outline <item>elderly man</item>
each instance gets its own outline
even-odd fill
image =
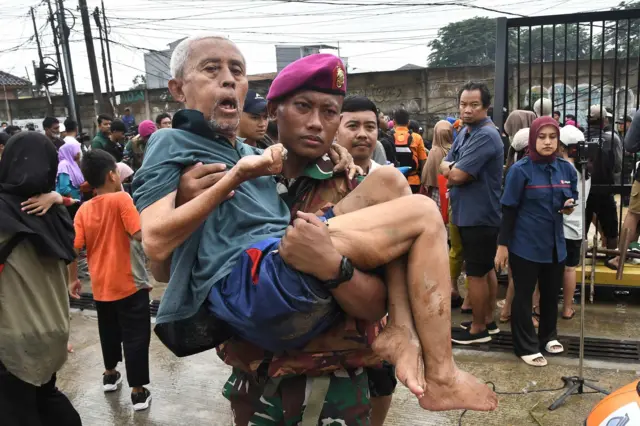
[[[351,211],[348,196],[321,220],[314,215],[298,213],[298,218],[284,236],[289,219],[289,209],[276,195],[275,173],[300,174],[307,164],[298,153],[320,154],[332,138],[339,123],[339,113],[346,87],[345,69],[339,59],[326,54],[305,68],[282,72],[271,87],[269,112],[280,122],[287,121],[290,126],[279,128],[280,138],[299,142],[299,153],[292,152],[283,167],[281,145],[272,146],[260,155],[236,138],[240,110],[248,87],[244,58],[233,43],[223,38],[208,37],[184,40],[172,56],[171,94],[189,108],[176,114],[173,129],[160,130],[152,139],[144,163],[136,178],[135,202],[141,212],[143,239],[148,257],[160,263],[173,253],[171,279],[158,313],[157,324],[182,330],[189,321],[197,319],[202,306],[227,323],[235,335],[274,352],[298,348],[339,320],[343,309],[347,314],[366,319],[380,318],[385,310],[383,304],[362,307],[350,302],[366,289],[353,288],[354,266],[367,271],[408,255],[408,267],[395,272],[405,286],[389,294],[393,322],[376,341],[377,351],[397,365],[399,378],[420,398],[421,407],[433,410],[460,409],[492,410],[498,404],[494,394],[472,376],[457,369],[451,355],[448,298],[449,287],[446,264],[446,236],[436,207],[423,197],[405,197],[358,211]],[[174,203],[182,169],[197,162],[226,164],[230,171],[215,185],[179,207]],[[323,255],[311,264],[289,246],[312,244],[316,244]],[[252,413],[236,413],[238,425],[253,422]],[[371,188],[353,191],[355,198],[370,196]],[[300,296],[295,304],[284,288]],[[282,411],[272,424],[283,421]],[[366,414],[354,418],[366,422]],[[414,306],[412,316],[408,293]],[[423,343],[421,352],[415,342]]]

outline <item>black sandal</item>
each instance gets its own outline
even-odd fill
[[[456,295],[458,296],[454,298],[453,296],[451,299],[451,309],[456,309],[462,306],[464,302],[464,297],[463,299],[460,295]]]

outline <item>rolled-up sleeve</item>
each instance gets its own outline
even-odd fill
[[[487,162],[495,156],[495,149],[491,138],[487,133],[482,133],[467,147],[466,147],[460,158],[456,163],[455,167],[463,171],[477,179],[480,172]]]

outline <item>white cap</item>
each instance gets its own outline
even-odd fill
[[[574,145],[585,140],[584,134],[579,129],[574,126],[570,125],[566,125],[560,129],[560,139],[561,143],[568,146]]]
[[[614,116],[605,109],[607,108],[605,108],[600,105],[593,105],[590,107],[589,114],[589,118],[595,120],[599,120],[601,117],[601,109],[605,116],[610,118]]]
[[[552,116],[552,103],[550,99],[546,98],[539,98],[534,104],[533,109],[535,113],[538,117],[547,116]]]
[[[528,146],[528,142],[530,130],[529,128],[523,128],[518,131],[513,137],[513,139],[511,143],[511,147],[517,152],[521,151]]]

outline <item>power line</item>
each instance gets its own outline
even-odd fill
[[[458,2],[438,2],[416,3],[383,2],[362,4],[364,3],[353,3],[341,1],[338,3],[326,0],[255,0],[258,1],[277,1],[287,3],[319,4],[332,5],[344,5],[342,6],[351,5],[358,6],[379,7],[384,6],[388,7],[405,6],[447,6],[445,7],[456,6],[466,8],[483,10],[502,14],[522,17],[526,17],[527,15],[481,6],[473,4]]]

